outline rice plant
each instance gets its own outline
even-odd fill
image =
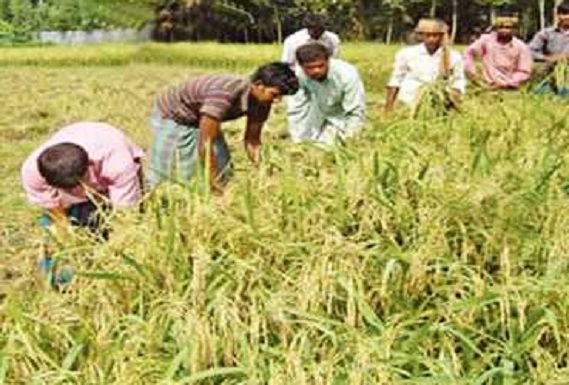
[[[510,94],[464,99],[460,113],[433,119],[407,119],[397,115],[379,118],[380,87],[370,89],[370,124],[344,147],[329,151],[310,145],[295,145],[282,138],[285,127],[283,108],[276,108],[264,132],[263,165],[258,169],[249,168],[242,150],[242,121],[223,126],[236,161],[236,174],[223,197],[210,196],[196,183],[168,183],[146,199],[144,212],[122,212],[110,218],[113,229],[109,242],[95,242],[78,231],[57,249],[57,256],[74,267],[76,278],[65,294],[47,289],[34,268],[43,235],[35,222],[39,212],[28,207],[19,186],[18,169],[25,156],[54,128],[79,119],[105,120],[123,128],[139,143],[147,147],[151,138],[147,122],[154,93],[205,68],[149,63],[119,65],[0,67],[5,87],[0,88],[0,153],[3,157],[0,197],[4,215],[0,219],[0,383],[18,384],[565,384],[569,378],[569,297],[567,228],[569,223],[567,110],[561,100],[529,94]],[[247,74],[250,58],[226,67]],[[358,51],[357,45],[348,47],[350,56]]]

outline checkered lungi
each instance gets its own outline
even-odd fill
[[[170,119],[163,119],[156,105],[153,110],[150,123],[154,137],[150,152],[150,159],[148,181],[151,188],[165,180],[176,180],[189,181],[197,171],[200,164],[198,150],[200,131],[198,127],[182,125]],[[217,174],[221,183],[226,183],[231,175],[231,156],[226,141],[221,133],[213,142],[212,146],[216,159]]]

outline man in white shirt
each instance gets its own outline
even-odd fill
[[[330,56],[334,58],[339,58],[339,51],[340,39],[338,35],[325,29],[323,17],[319,15],[308,15],[304,21],[305,28],[287,37],[284,42],[284,47],[282,57],[282,61],[288,63],[293,67],[296,63],[296,50],[301,46],[310,43],[317,42],[325,46],[329,51]]]
[[[462,57],[459,53],[447,47],[448,33],[448,27],[443,21],[436,19],[421,19],[415,30],[422,43],[401,49],[396,55],[393,72],[387,87],[386,111],[392,110],[397,99],[410,107],[417,102],[420,88],[425,85],[435,82],[439,78],[447,79],[451,91],[461,94],[465,94],[466,84],[466,79]]]
[[[302,45],[296,52],[298,64],[296,71],[300,86],[298,92],[288,98],[288,108],[287,112],[289,131],[293,142],[313,141],[326,145],[332,145],[338,142],[342,143],[349,138],[357,134],[361,129],[365,119],[365,96],[364,87],[356,68],[347,62],[337,59],[329,59],[329,52],[323,45],[316,43]]]

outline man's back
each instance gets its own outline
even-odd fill
[[[201,115],[204,114],[220,120],[230,120],[242,116],[247,110],[247,100],[251,81],[246,77],[229,74],[211,74],[193,77],[179,86],[162,93],[157,98],[157,105],[161,113],[162,118],[170,119],[182,124],[196,126],[199,122]],[[242,97],[243,103],[239,102]]]
[[[85,182],[92,188],[102,194],[108,193],[112,203],[124,206],[134,205],[140,199],[141,191],[137,176],[140,166],[139,160],[145,153],[137,146],[120,130],[108,124],[97,122],[80,122],[62,128],[41,145],[26,159],[21,169],[22,182],[31,203],[47,208],[55,207],[59,205],[66,207],[73,204],[85,201],[84,194],[75,195],[49,186],[39,172],[37,161],[41,153],[50,146],[62,143],[72,143],[78,145],[87,152],[89,159],[89,165],[87,178]],[[118,187],[109,191],[109,185]]]

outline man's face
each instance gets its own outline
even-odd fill
[[[308,31],[309,36],[314,40],[318,40],[321,37],[325,30],[323,26],[313,26],[315,27],[310,27],[307,29]]]
[[[444,33],[435,33],[429,32],[427,33],[420,33],[419,36],[422,42],[426,45],[429,50],[429,51],[433,52],[435,51],[442,45]]]
[[[305,74],[310,78],[316,81],[322,82],[322,81],[326,80],[328,74],[329,66],[329,60],[322,58],[323,59],[318,59],[311,62],[306,63],[301,66]]]
[[[501,27],[496,29],[496,35],[501,39],[510,39],[514,36],[515,32],[515,29],[512,27]]]
[[[282,95],[281,91],[278,87],[266,86],[259,82],[253,84],[251,90],[252,95],[259,103],[264,104],[272,104],[273,102],[277,102],[281,99]]]
[[[88,189],[88,185],[87,183],[89,179],[89,171],[87,171],[84,175],[78,182],[75,186],[71,187],[64,188],[62,189],[65,193],[75,197],[85,197],[86,195],[86,190]]]
[[[559,28],[565,29],[569,29],[569,13],[567,14],[559,13],[557,16],[557,24]]]

